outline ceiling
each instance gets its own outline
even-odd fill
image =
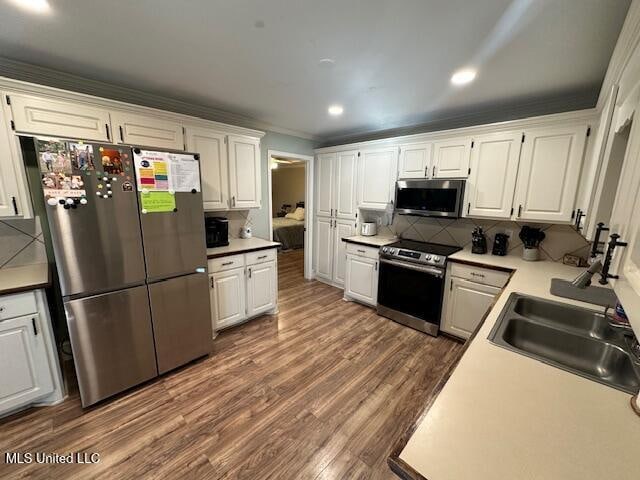
[[[16,7],[13,0],[0,0],[0,56],[81,76],[243,115],[271,125],[325,139],[427,123],[439,119],[499,110],[520,109],[551,102],[555,111],[576,104],[586,107],[594,104],[629,4],[629,0],[322,0],[189,0],[115,0],[107,2],[80,2],[69,0],[50,0],[50,14],[32,14]],[[453,87],[449,81],[452,72],[467,65],[479,69],[475,82],[464,87]],[[327,115],[327,107],[335,102],[344,105],[344,114],[338,118]]]

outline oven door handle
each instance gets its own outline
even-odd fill
[[[444,276],[444,271],[440,269],[434,267],[415,265],[410,263],[392,260],[387,259],[383,258],[384,259],[380,259],[380,263],[388,264],[403,268],[405,268],[425,273],[441,278]]]

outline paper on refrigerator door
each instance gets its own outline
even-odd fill
[[[171,187],[169,172],[170,154],[165,152],[147,151],[142,151],[134,154],[134,161],[138,190],[155,191],[169,191]]]
[[[170,157],[170,173],[172,189],[176,192],[190,192],[194,191],[201,192],[200,181],[199,162],[191,155],[172,154]]]

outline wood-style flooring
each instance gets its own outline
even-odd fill
[[[302,250],[279,254],[279,315],[262,317],[221,333],[214,342],[214,354],[87,410],[82,411],[76,388],[61,405],[45,408],[34,408],[0,421],[0,478],[181,478],[312,479],[395,478],[385,462],[393,446],[421,412],[441,377],[458,357],[463,345],[443,337],[430,337],[378,316],[373,309],[342,300],[342,291],[315,281],[305,281],[302,275]],[[99,452],[101,461],[94,465],[5,465],[5,451],[60,453]]]

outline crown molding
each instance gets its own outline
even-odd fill
[[[221,123],[251,129],[265,130],[310,140],[319,140],[319,137],[303,132],[274,125],[242,115],[203,105],[199,105],[168,97],[135,89],[90,79],[48,68],[26,63],[0,56],[0,76],[28,83],[47,86],[73,93],[77,93],[150,108]]]

